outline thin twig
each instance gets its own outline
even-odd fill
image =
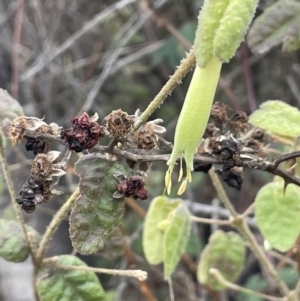
[[[207,224],[211,224],[226,225],[232,225],[232,221],[228,220],[222,220],[214,219],[204,218],[193,216],[191,216],[191,220],[195,222],[203,223]]]
[[[61,222],[64,219],[68,212],[71,208],[75,200],[79,195],[80,194],[79,189],[78,187],[69,198],[62,206],[53,218],[50,223],[50,224],[47,229],[42,238],[37,254],[37,258],[38,262],[41,262],[50,240],[53,236]]]
[[[271,296],[254,291],[240,286],[226,280],[223,276],[218,269],[212,268],[211,268],[209,272],[222,284],[228,288],[241,292],[246,294],[255,296],[261,298],[265,300],[276,301],[283,301],[284,299]]]
[[[238,214],[232,205],[218,177],[216,173],[213,172],[212,168],[209,173],[212,179],[213,184],[221,200],[224,205],[230,212],[233,218],[233,224],[242,235],[246,241],[249,245],[252,251],[258,260],[263,269],[275,280],[277,285],[283,296],[289,296],[290,292],[288,287],[284,281],[282,281],[273,265],[270,263],[263,250],[255,238],[244,218]]]

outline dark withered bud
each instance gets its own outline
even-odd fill
[[[238,153],[239,149],[237,142],[234,139],[230,138],[228,139],[223,139],[220,141],[216,141],[212,139],[211,140],[210,145],[211,143],[211,153],[220,156],[220,161],[225,161],[231,158],[237,153]]]
[[[133,126],[134,122],[134,118],[126,113],[120,109],[112,111],[108,116],[105,117],[106,123],[106,127],[109,133],[115,137],[119,138],[122,137],[126,137],[127,135],[131,130]]]
[[[22,204],[21,208],[27,213],[30,214],[34,212],[36,208],[36,206],[32,200],[25,200]]]
[[[252,149],[257,151],[259,152],[261,148],[261,145],[259,141],[258,143],[258,141],[254,139],[251,139],[247,141],[244,145],[246,147],[252,148]]]
[[[231,126],[234,130],[244,132],[248,127],[248,117],[246,113],[242,111],[237,111],[232,114],[229,121]]]
[[[71,121],[72,129],[66,129],[61,131],[60,135],[61,139],[67,143],[69,149],[76,152],[80,152],[86,149],[90,149],[94,147],[98,142],[100,138],[105,136],[105,132],[103,127],[99,125],[96,121],[98,119],[98,115],[96,114],[90,118],[87,113],[83,113],[81,116],[73,118]]]
[[[39,154],[37,153],[42,153],[47,150],[48,146],[46,149],[46,143],[37,138],[33,138],[25,135],[24,136],[23,138],[26,140],[25,149],[26,147],[26,151],[32,151],[34,155]]]
[[[228,171],[224,172],[220,171],[221,170],[216,171],[221,177],[224,182],[229,186],[234,188],[240,191],[242,186],[243,182],[242,170],[238,167],[234,167]]]
[[[134,176],[127,178],[123,176],[116,176],[119,181],[119,183],[117,187],[117,191],[112,195],[116,198],[126,197],[129,198],[145,200],[148,198],[148,192],[145,188],[145,182],[143,178],[139,176]]]
[[[202,172],[207,174],[210,169],[212,166],[212,164],[201,162],[195,162],[193,163],[194,171],[195,172]]]

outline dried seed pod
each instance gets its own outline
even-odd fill
[[[254,128],[253,133],[252,131],[251,138],[252,138],[256,140],[262,140],[264,137],[265,131],[259,128]]]
[[[120,109],[112,111],[108,116],[105,117],[106,123],[106,127],[109,133],[115,137],[119,138],[122,137],[126,137],[129,132],[130,132],[132,128],[134,123],[134,119],[133,116],[128,115],[128,114]]]
[[[73,118],[71,121],[72,129],[61,130],[60,136],[62,140],[68,144],[68,148],[73,151],[80,152],[86,149],[90,149],[94,147],[98,142],[100,138],[105,136],[104,128],[100,126],[97,122],[95,122],[98,118],[98,114],[93,115],[95,116],[89,117],[88,113],[83,113],[81,116]]]
[[[113,197],[117,198],[121,198],[125,197],[129,198],[145,200],[148,198],[148,191],[144,188],[145,184],[145,182],[143,178],[139,176],[134,176],[127,178],[123,176],[116,176],[116,178],[120,181],[117,187],[117,191],[114,193]]]

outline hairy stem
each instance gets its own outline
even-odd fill
[[[218,269],[212,268],[211,267],[210,272],[221,284],[222,284],[228,288],[247,294],[255,296],[261,298],[265,300],[276,301],[283,301],[283,298],[279,298],[271,296],[264,294],[248,289],[242,287],[230,282],[225,279]]]
[[[69,198],[62,206],[53,218],[45,233],[42,238],[37,254],[37,260],[40,264],[43,258],[49,242],[58,228],[58,227],[67,214],[68,212],[71,208],[75,200],[79,195],[80,194],[79,189],[78,187]]]
[[[99,273],[108,274],[112,275],[119,276],[133,277],[141,281],[144,281],[147,277],[147,273],[141,270],[118,270],[112,269],[98,268],[86,266],[76,266],[60,264],[56,263],[57,259],[57,257],[52,257],[54,258],[48,258],[43,261],[43,265],[55,265],[56,268],[67,270],[79,270],[92,272]]]
[[[223,203],[225,207],[229,210],[233,218],[233,224],[242,235],[248,244],[262,267],[267,273],[269,275],[275,280],[278,287],[280,291],[283,296],[289,296],[290,292],[288,287],[285,282],[281,280],[276,270],[273,266],[269,261],[260,245],[258,243],[254,236],[250,230],[244,218],[238,214],[232,205],[219,179],[217,175],[214,171],[214,168],[211,168],[209,174],[212,180],[214,186],[218,194],[220,199]]]
[[[152,114],[163,102],[176,86],[181,83],[181,81],[190,70],[192,69],[196,62],[195,54],[193,48],[189,53],[186,58],[182,60],[179,66],[175,72],[170,78],[153,100],[148,106],[145,111],[141,115],[139,121],[135,125],[134,130],[137,130]]]
[[[17,218],[17,219],[21,225],[23,231],[28,244],[29,248],[33,261],[35,261],[35,255],[33,250],[31,247],[31,241],[28,233],[26,227],[25,222],[23,218],[20,206],[17,204],[16,200],[16,196],[8,167],[8,165],[4,155],[3,138],[3,134],[0,128],[0,157],[1,165],[3,172],[3,173],[11,199]]]

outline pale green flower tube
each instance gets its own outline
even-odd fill
[[[196,66],[178,121],[176,128],[174,140],[174,149],[168,162],[169,168],[166,177],[166,184],[169,193],[171,186],[171,182],[170,175],[177,159],[184,157],[187,168],[187,176],[190,181],[190,173],[193,169],[193,158],[199,143],[204,133],[210,114],[211,108],[220,74],[222,64],[216,57],[212,56],[203,68]],[[186,180],[183,184],[182,190],[186,185]],[[182,174],[182,170],[181,175],[179,181],[181,180]]]

